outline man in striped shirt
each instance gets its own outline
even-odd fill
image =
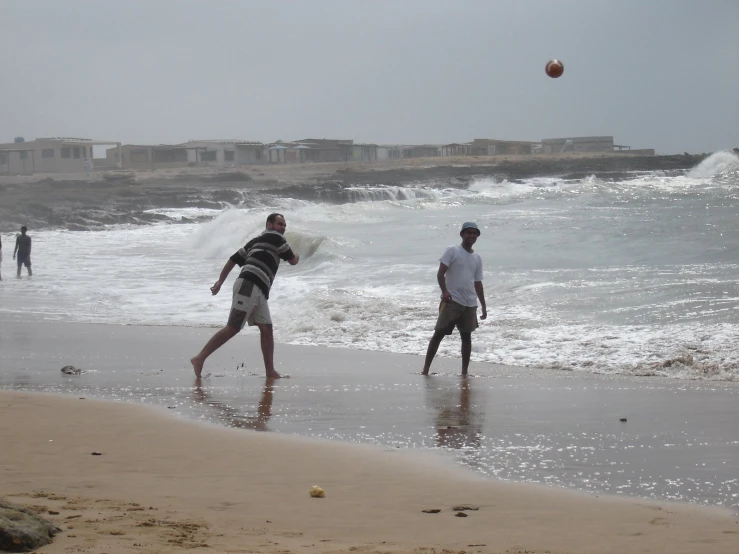
[[[247,323],[251,326],[255,325],[260,329],[261,345],[267,378],[273,379],[282,377],[275,371],[273,356],[274,350],[273,327],[268,305],[269,292],[282,259],[295,266],[298,262],[300,257],[292,251],[283,236],[286,229],[286,222],[283,214],[273,213],[268,216],[265,231],[253,239],[231,256],[224,266],[218,279],[211,289],[213,295],[217,295],[231,270],[238,264],[242,269],[233,286],[232,305],[227,325],[214,334],[203,348],[201,352],[191,359],[196,378],[200,378],[205,360],[214,352],[239,332]]]

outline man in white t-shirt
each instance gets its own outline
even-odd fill
[[[437,280],[442,292],[439,313],[434,333],[429,343],[422,374],[428,375],[432,361],[444,336],[451,334],[456,326],[459,330],[461,341],[462,367],[462,376],[467,375],[471,352],[471,333],[478,327],[477,312],[478,299],[482,310],[480,319],[484,320],[487,316],[482,280],[482,262],[480,256],[471,249],[481,232],[475,222],[465,222],[460,232],[462,239],[461,245],[448,247],[440,259],[440,265],[437,274]]]

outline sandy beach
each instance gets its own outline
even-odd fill
[[[428,552],[513,553],[735,552],[739,541],[739,521],[724,512],[641,500],[590,496],[530,485],[483,481],[459,470],[389,450],[210,427],[169,417],[158,409],[48,395],[4,392],[0,394],[0,424],[4,441],[0,459],[5,499],[31,507],[64,529],[52,543],[37,552],[172,552],[187,550],[200,552],[331,553],[335,552],[418,553]],[[327,492],[325,498],[310,498],[309,489],[317,483]],[[462,505],[477,508],[458,518],[453,508]],[[423,513],[423,509],[440,509],[436,514]]]
[[[0,391],[0,426],[4,443],[0,455],[4,498],[32,508],[64,529],[52,543],[37,552],[240,552],[513,553],[736,552],[739,541],[739,519],[727,510],[635,498],[583,493],[525,483],[502,482],[483,478],[448,461],[411,449],[361,445],[238,429],[197,422],[165,408],[97,400],[68,386],[66,395],[39,394],[16,390]],[[145,381],[147,372],[161,372],[165,380],[191,386],[192,378],[182,355],[209,333],[208,329],[33,323],[3,320],[2,373],[18,388],[35,383],[34,371],[47,372],[49,382],[65,382],[58,367],[74,358],[82,367],[97,370],[89,378],[117,384],[123,398],[135,392],[132,381],[154,390],[158,384]],[[416,369],[408,366],[421,358],[370,352],[277,345],[278,370],[293,375],[278,386],[294,387],[312,376],[343,368],[366,373],[381,367],[400,368],[400,383]],[[211,365],[212,377],[202,388],[218,391],[218,374],[241,359],[254,360],[256,337],[248,336],[220,352]],[[527,371],[511,369],[497,373],[496,387],[504,388],[512,382],[525,390]],[[459,360],[441,358],[436,369],[444,374],[454,372]],[[327,497],[318,499],[308,496],[312,485],[322,486]],[[471,372],[481,374],[496,369],[473,363]],[[456,517],[455,506],[479,508],[462,512],[468,517]],[[302,398],[304,408],[324,397]],[[259,388],[257,373],[245,385]],[[517,427],[514,413],[503,425]],[[575,377],[562,390],[577,388]]]

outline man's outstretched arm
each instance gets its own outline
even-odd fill
[[[216,283],[211,287],[211,291],[213,295],[217,295],[221,287],[236,264],[230,258],[224,266]]]

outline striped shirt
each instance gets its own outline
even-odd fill
[[[264,294],[265,298],[269,298],[269,292],[279,267],[280,259],[288,261],[295,256],[282,234],[275,231],[266,230],[260,235],[249,241],[246,245],[231,256],[230,260],[242,268],[239,277],[254,283]]]

